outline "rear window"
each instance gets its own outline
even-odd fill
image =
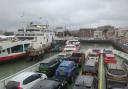
[[[52,61],[48,63],[40,63],[40,66],[47,67],[49,67],[54,64],[58,62],[55,60],[56,61]]]
[[[89,54],[90,57],[96,57],[98,55],[94,54]]]
[[[126,73],[122,70],[112,69],[109,69],[109,73],[116,75],[124,75]]]
[[[17,89],[17,88],[19,84],[18,82],[14,81],[9,81],[6,86],[6,89]]]

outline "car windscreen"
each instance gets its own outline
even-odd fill
[[[40,66],[43,67],[49,67],[50,65],[50,63],[40,63]]]
[[[124,75],[126,73],[122,70],[114,69],[109,69],[109,73],[116,75]]]
[[[94,54],[89,54],[89,57],[96,57],[98,55]]]

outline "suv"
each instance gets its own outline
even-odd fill
[[[108,64],[107,66],[106,75],[107,81],[114,81],[118,82],[127,83],[127,72],[122,68],[124,67],[120,65],[122,64],[116,63],[118,64]]]
[[[81,75],[83,76],[78,76],[78,77],[75,82],[73,89],[97,89],[98,85],[98,81],[97,81],[96,77],[87,75]]]
[[[55,58],[51,59],[45,60],[44,61],[40,63],[39,70],[39,72],[45,73],[47,76],[53,76],[55,71],[58,66],[60,62]]]
[[[61,80],[65,80],[69,82],[73,82],[76,76],[77,69],[76,71],[77,68],[76,65],[74,61],[63,61],[59,66],[56,71],[55,76],[57,79]]]
[[[98,68],[95,60],[91,59],[90,59],[88,60],[87,60],[83,66],[82,71],[83,74],[86,74],[97,75],[97,72]]]
[[[68,82],[55,80],[47,79],[46,80],[42,80],[40,81],[31,88],[32,89],[62,89],[66,88],[67,83]]]
[[[48,77],[46,75],[41,73],[28,72],[24,72],[16,76],[9,80],[9,81],[6,86],[6,89],[29,89],[35,84],[39,81],[42,80],[46,79]]]

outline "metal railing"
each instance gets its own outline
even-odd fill
[[[0,80],[0,89],[5,89],[5,86],[10,79],[19,74],[23,72],[34,72],[38,71],[39,64],[43,61],[39,62],[21,71],[8,77],[4,79]],[[57,54],[51,57],[50,58],[53,58],[57,56],[59,54]],[[46,59],[43,60],[48,60],[49,58]]]
[[[128,60],[128,54],[114,49],[113,51],[114,53],[115,54],[126,60]]]

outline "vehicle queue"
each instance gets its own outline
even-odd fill
[[[80,43],[78,42],[72,42],[67,41],[64,49],[63,52],[60,53],[57,58],[50,59],[45,61],[41,62],[39,66],[39,71],[38,69],[37,73],[28,72],[29,75],[27,75],[25,76],[26,73],[21,74],[23,75],[18,75],[18,77],[14,78],[7,83],[6,88],[7,89],[68,89],[68,86],[72,84],[72,89],[98,89],[99,78],[98,77],[98,72],[100,53],[100,49],[93,49],[87,54],[89,55],[85,55],[85,53],[79,51],[80,47]],[[128,71],[125,71],[124,66],[128,66],[126,62],[123,62],[123,66],[121,64],[118,64],[112,50],[106,50],[104,49],[103,55],[104,59],[105,69],[105,73],[107,89],[127,89],[128,81]]]

